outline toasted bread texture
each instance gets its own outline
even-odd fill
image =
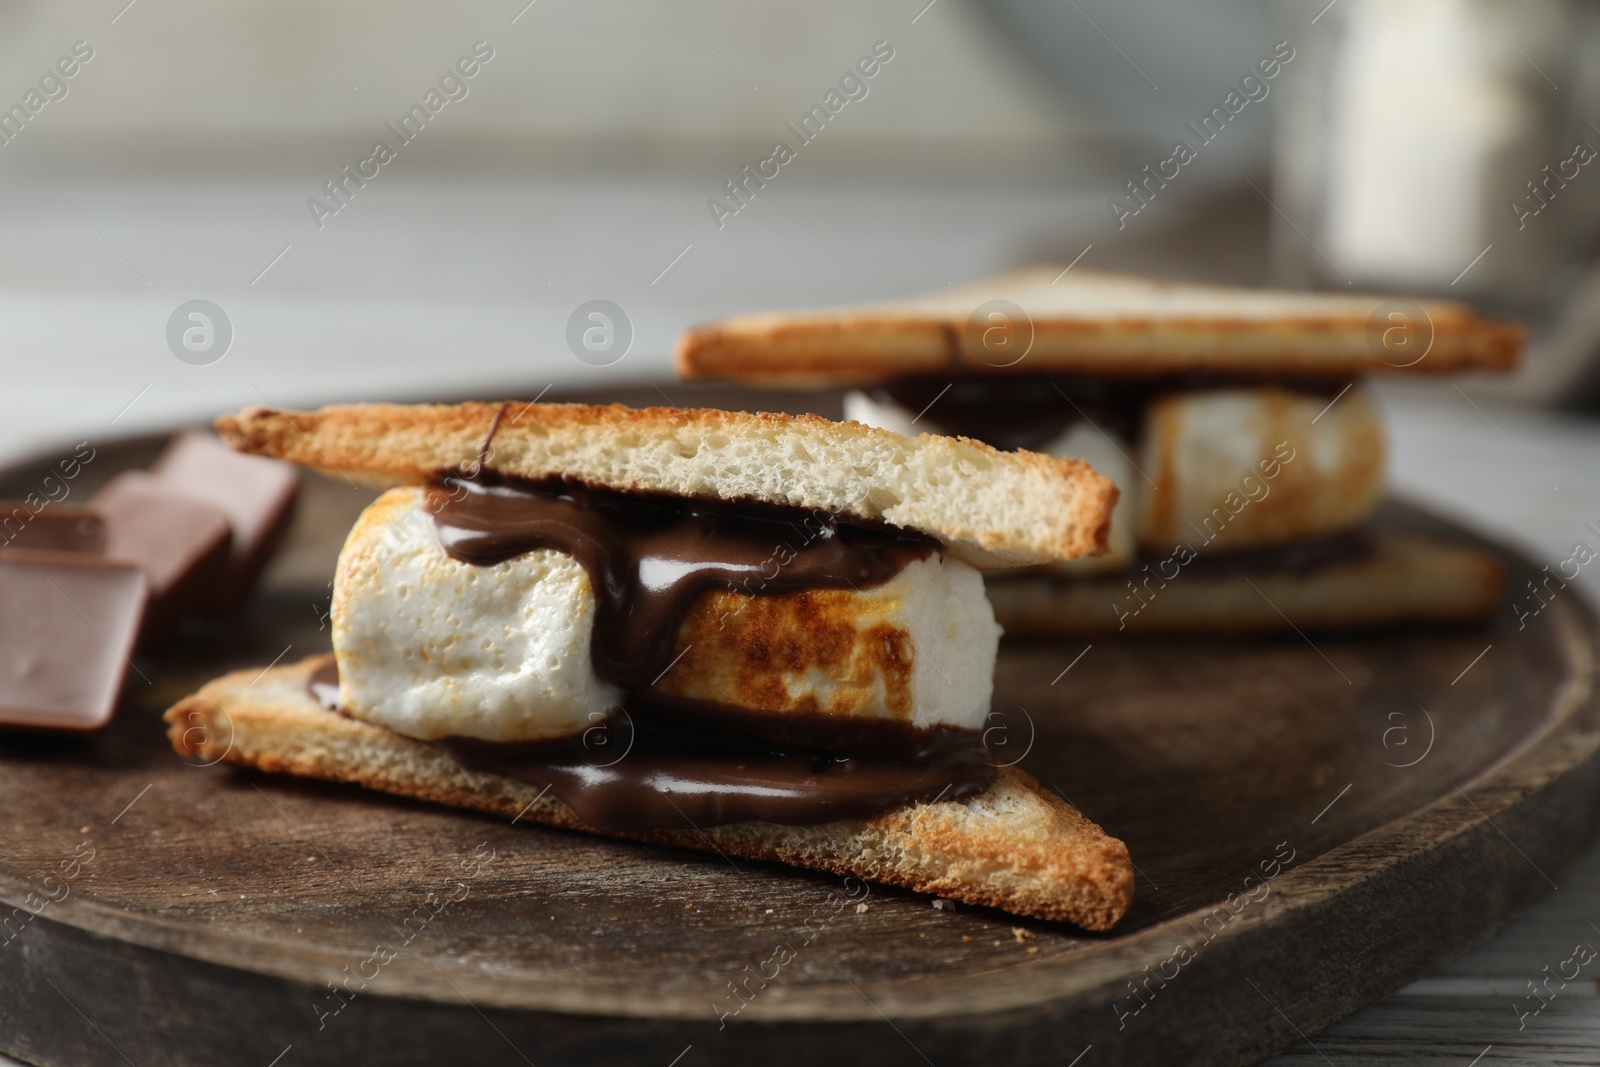
[[[836,423],[812,415],[756,414],[715,410],[505,402],[446,405],[343,404],[305,413],[253,408],[216,420],[221,435],[239,451],[289,460],[356,483],[383,486],[420,482],[443,471],[483,462],[497,472],[534,479],[559,476],[611,489],[792,506],[917,530],[940,540],[955,557],[979,568],[1027,565],[1075,558],[1104,550],[1117,489],[1083,462],[1024,452],[1003,452],[973,440],[927,435],[912,438],[852,423]]]
[[[677,371],[687,379],[727,379],[772,385],[804,387],[874,383],[912,375],[1020,375],[1060,373],[1130,376],[1199,372],[1226,375],[1346,376],[1368,373],[1426,373],[1514,368],[1522,357],[1525,330],[1518,324],[1486,319],[1462,303],[1435,300],[1413,301],[1362,294],[1302,293],[1180,283],[1052,265],[1027,269],[897,303],[838,309],[750,314],[692,328],[678,341]],[[989,301],[1007,301],[1023,313],[993,305]]]
[[[1023,773],[1006,767],[986,792],[963,800],[911,805],[870,818],[805,827],[749,822],[704,829],[660,830],[607,835],[839,873],[1038,918],[1071,922],[1089,930],[1108,930],[1125,914],[1133,895],[1133,871],[1126,846]],[[442,748],[325,710],[307,692],[309,676],[330,657],[320,655],[289,666],[237,672],[216,679],[166,711],[169,738],[178,753],[205,761],[224,761],[265,771],[359,784],[376,790],[570,830],[593,832],[559,799],[524,782],[464,768]]]
[[[1485,551],[1409,534],[1374,533],[1374,551],[1367,557],[1299,570],[1245,570],[1225,573],[1183,572],[1164,582],[1140,569],[1136,575],[1074,580],[1030,573],[997,577],[987,585],[998,620],[1010,636],[1091,636],[1111,634],[1232,634],[1356,630],[1408,623],[1466,624],[1492,616],[1503,601],[1507,579],[1498,559]]]

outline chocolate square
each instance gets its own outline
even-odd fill
[[[135,644],[146,599],[146,578],[138,567],[75,554],[12,550],[0,553],[0,725],[40,729],[81,731],[98,729],[110,721]]]
[[[288,529],[299,489],[300,473],[294,465],[281,461],[236,452],[210,432],[192,431],[176,436],[153,467],[153,474],[165,488],[224,511],[232,525],[232,544],[226,573],[207,599],[207,607],[224,613],[236,610],[249,594]]]
[[[147,647],[167,638],[186,612],[198,606],[226,575],[232,528],[224,511],[173,491],[154,476],[141,472],[129,472],[112,479],[90,502],[90,507],[106,522],[106,558],[140,566],[149,583],[149,596],[140,644]]]
[[[0,550],[24,550],[78,553],[93,555],[103,555],[106,539],[105,525],[100,517],[87,509],[47,503],[37,511],[31,510],[25,502],[0,500]]]

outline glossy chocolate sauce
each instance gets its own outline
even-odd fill
[[[1076,423],[1087,420],[1100,429],[1132,442],[1140,436],[1148,403],[1161,394],[1222,389],[1277,387],[1318,396],[1333,396],[1349,385],[1348,379],[1245,376],[1198,373],[1131,378],[1067,375],[967,378],[908,377],[873,389],[868,394],[879,403],[892,403],[909,412],[927,412],[927,419],[945,433],[973,438],[1005,450],[1041,450]]]
[[[737,734],[706,733],[659,714],[661,709],[637,704],[605,725],[610,732],[604,745],[595,744],[595,730],[565,746],[510,745],[459,739],[441,742],[464,766],[510,777],[552,792],[592,827],[613,831],[659,828],[697,828],[749,821],[807,825],[868,816],[913,802],[962,798],[985,790],[997,773],[977,730],[917,731],[904,727],[905,742],[920,749],[915,758],[890,758],[775,745]]]
[[[939,550],[937,541],[909,531],[847,523],[828,513],[749,503],[735,504],[598,489],[558,480],[531,482],[484,471],[479,477],[448,474],[428,487],[427,503],[441,547],[455,560],[474,565],[490,566],[537,549],[554,549],[575,557],[588,573],[597,603],[591,651],[596,675],[626,690],[646,690],[672,665],[682,621],[701,593],[717,588],[761,596],[821,588],[867,588],[887,582],[910,562],[927,558]]]
[[[681,706],[634,698],[627,709],[569,741],[546,744],[496,743],[458,737],[437,742],[465,767],[516,779],[557,796],[590,826],[607,831],[705,827],[750,820],[801,826],[867,816],[912,802],[967,797],[988,788],[996,773],[979,731],[942,727],[919,729],[889,721],[833,722],[819,716],[776,717],[740,710]],[[307,683],[311,695],[330,711],[339,712],[337,665],[331,659],[315,671]]]

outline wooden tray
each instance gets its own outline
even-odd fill
[[[327,585],[341,538],[371,493],[311,477],[288,545],[244,617],[196,624],[166,653],[139,658],[117,721],[101,736],[79,740],[0,736],[0,1049],[38,1064],[604,1063],[650,1065],[876,1063],[1239,1064],[1260,1061],[1462,952],[1548,890],[1593,838],[1597,804],[1596,618],[1570,591],[1520,628],[1510,615],[1485,629],[1227,643],[1202,640],[1036,644],[1003,650],[996,693],[1006,751],[1129,844],[1139,869],[1136,906],[1114,934],[1098,936],[822,875],[546,830],[342,787],[183,763],[162,737],[161,710],[218,672],[326,650]],[[150,462],[160,441],[105,446],[72,488],[75,502],[116,471]],[[0,473],[0,496],[25,495],[43,481],[44,461]],[[1443,524],[1392,506],[1384,521],[1444,530]],[[1517,589],[1536,568],[1508,554]]]

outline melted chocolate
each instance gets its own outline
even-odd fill
[[[1161,394],[1233,388],[1279,387],[1320,396],[1331,396],[1348,386],[1348,380],[1195,373],[1137,378],[1115,378],[1069,375],[972,378],[906,378],[872,389],[872,399],[915,412],[928,411],[928,419],[946,433],[977,439],[1006,450],[1040,450],[1077,422],[1086,420],[1102,430],[1132,442],[1141,433],[1146,407]]]
[[[950,381],[925,378],[903,379],[871,390],[872,399],[915,412],[927,412],[927,419],[945,433],[972,438],[1005,450],[1041,450],[1074,424],[1086,419],[1104,431],[1132,440],[1142,425],[1145,396],[1137,389],[1101,380],[1007,379],[969,378]]]
[[[566,743],[512,744],[457,738],[437,742],[463,766],[547,788],[589,825],[607,831],[714,826],[751,820],[801,826],[867,816],[912,802],[962,798],[985,790],[997,774],[979,731],[941,727],[923,730],[895,722],[834,722],[815,716],[774,724],[776,717],[730,709],[708,709],[634,700],[630,708]],[[339,713],[337,666],[331,659],[308,679],[308,691],[325,708]]]
[[[913,560],[927,558],[939,549],[936,541],[908,531],[847,523],[828,513],[749,503],[736,504],[605,490],[557,480],[532,482],[485,471],[474,478],[450,473],[428,487],[427,503],[441,547],[454,559],[474,565],[493,565],[537,549],[555,549],[575,557],[587,570],[597,603],[591,650],[596,675],[627,690],[646,690],[672,665],[682,621],[701,593],[717,588],[755,595],[773,595],[817,588],[870,587],[886,582]]]
[[[887,760],[917,761],[931,758],[971,743],[978,732],[946,725],[919,728],[900,720],[801,713],[768,714],[707,701],[651,696],[631,696],[628,706],[631,719],[651,726],[662,725],[675,731],[705,737],[727,736],[747,738],[782,751],[822,751]]]
[[[563,746],[500,744],[457,738],[441,743],[465,767],[503,775],[552,792],[589,825],[609,832],[655,828],[701,828],[751,820],[800,826],[868,816],[912,802],[962,798],[985,790],[997,773],[977,730],[947,730],[912,740],[919,731],[903,728],[906,743],[919,746],[917,758],[842,757],[833,751],[772,745],[745,736],[709,733],[659,718],[649,707],[640,707],[607,722],[605,744],[595,744],[598,728]]]
[[[1375,551],[1370,536],[1363,530],[1356,530],[1318,539],[1245,549],[1201,551],[1183,568],[1186,573],[1199,573],[1219,575],[1268,571],[1303,573],[1333,564],[1356,561],[1369,557]],[[1140,568],[1154,560],[1150,555],[1141,555],[1134,567]]]

